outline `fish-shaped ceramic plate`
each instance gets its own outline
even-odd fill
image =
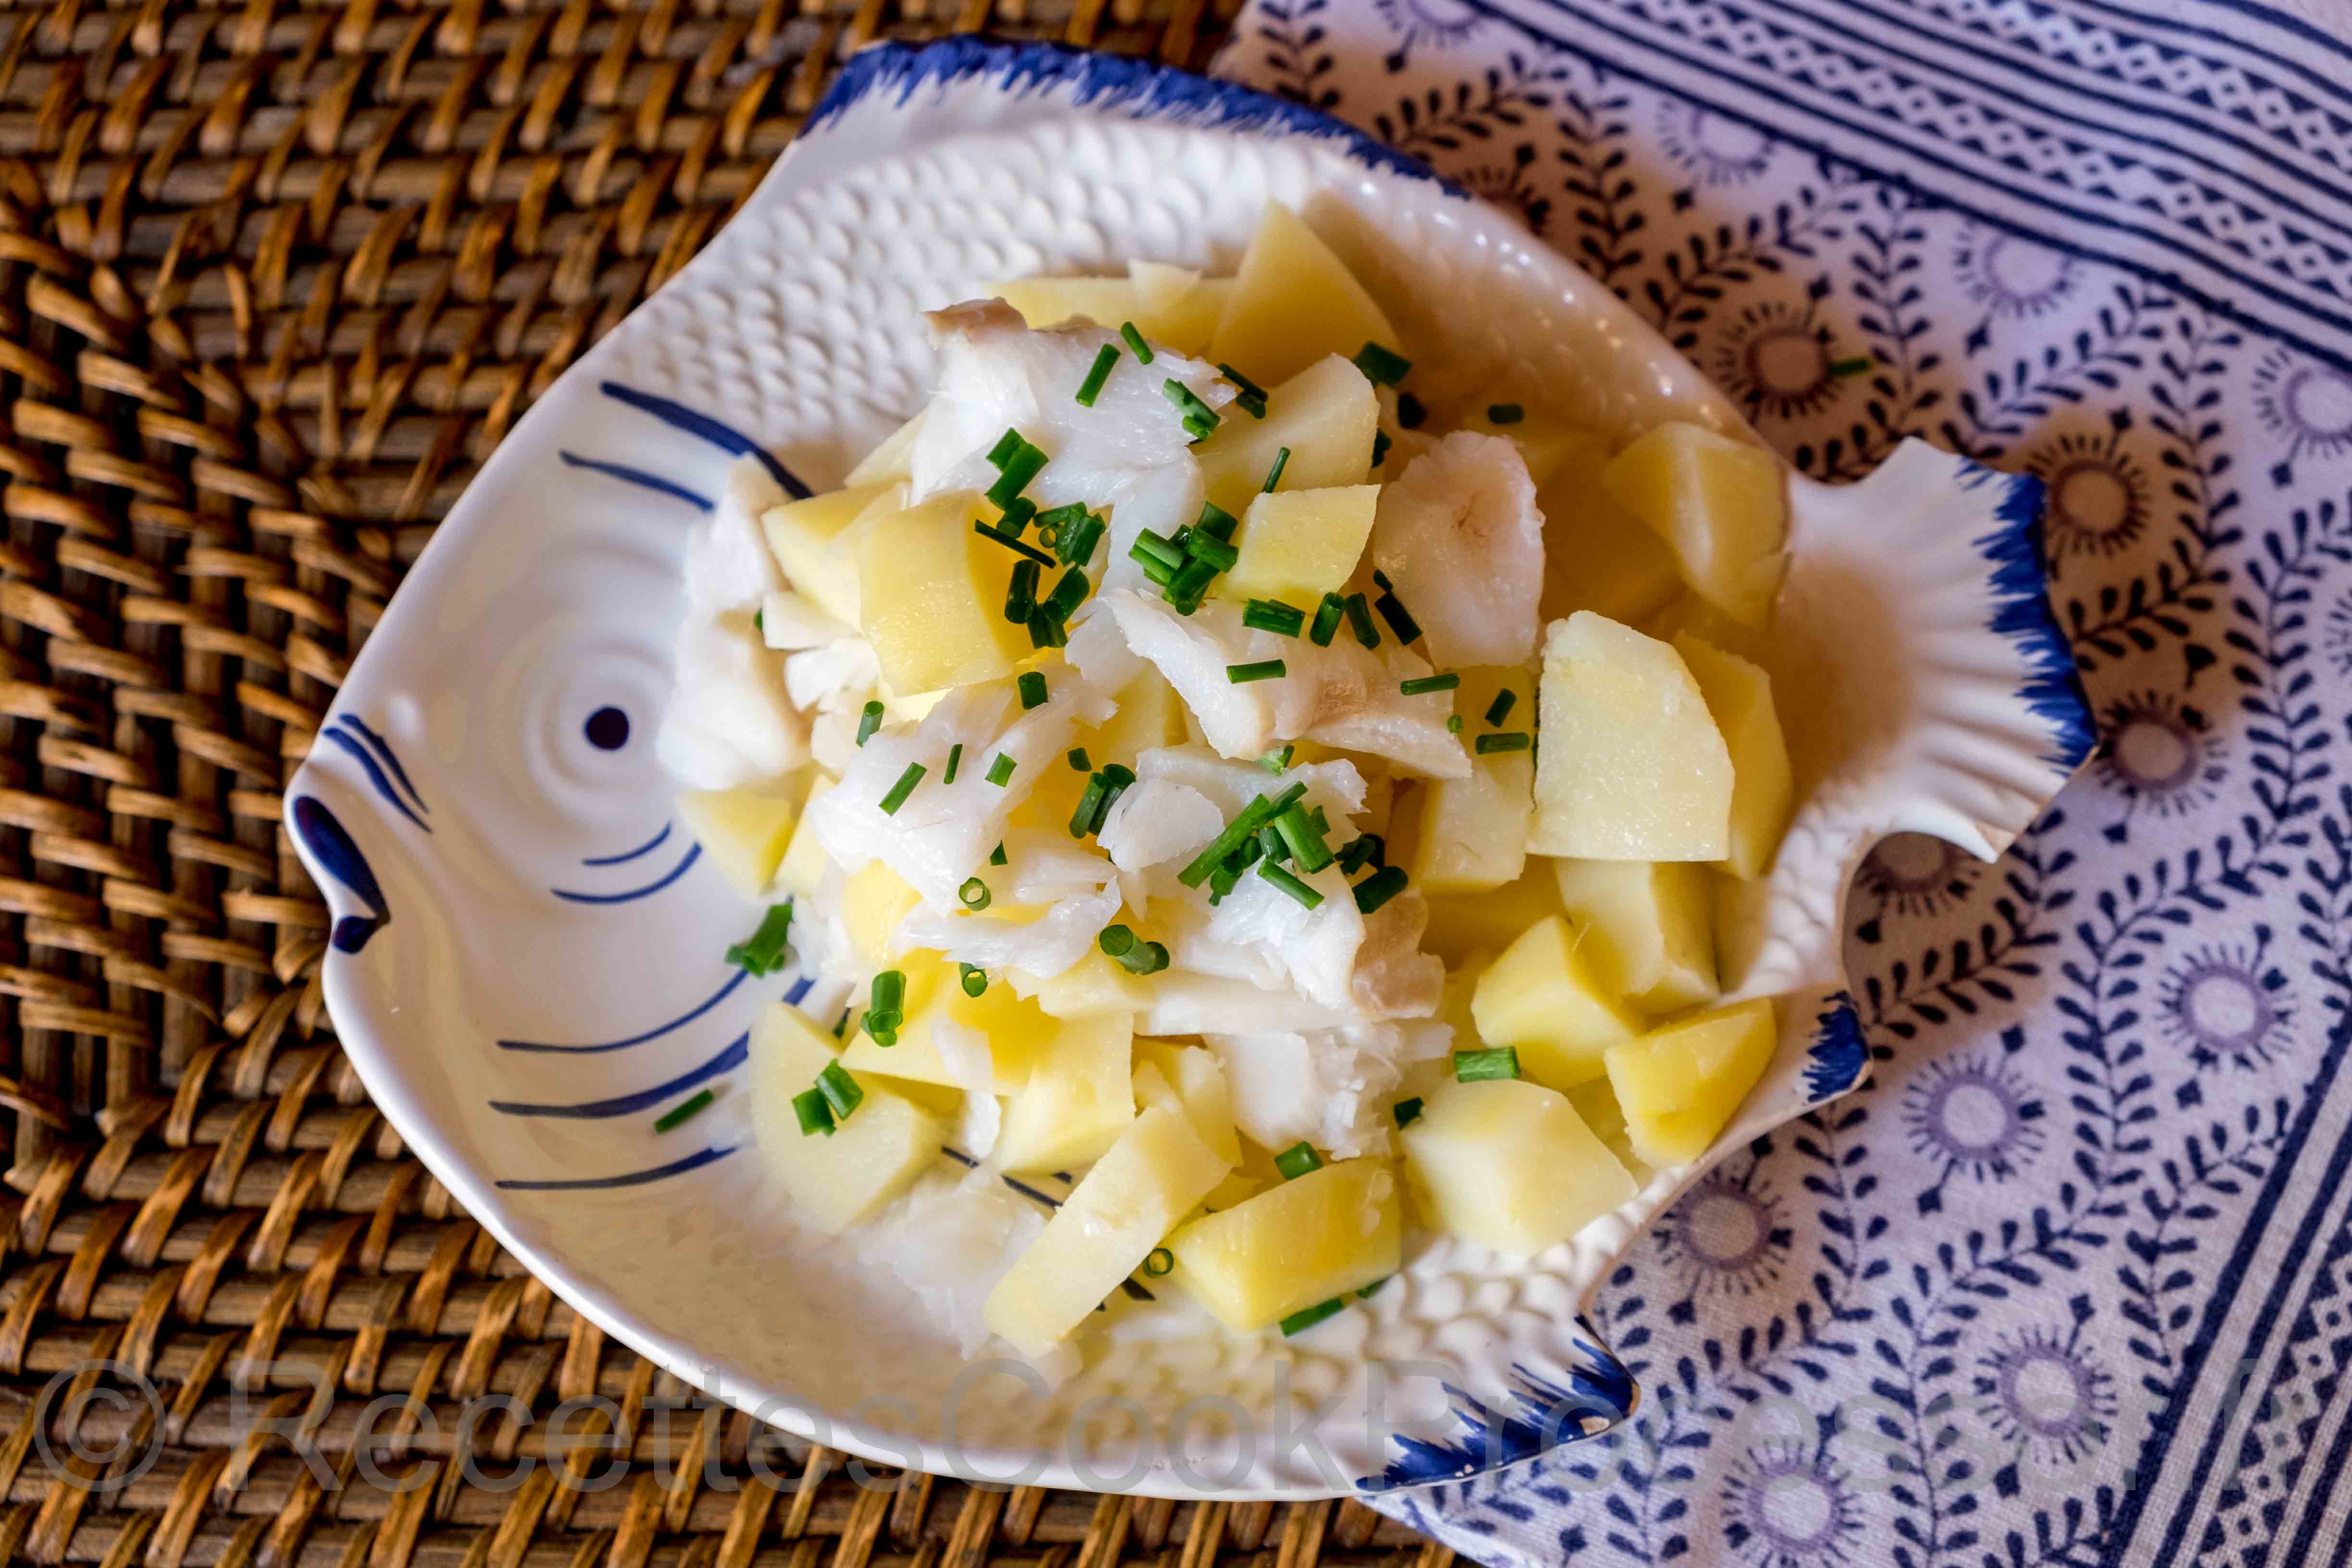
[[[1851,871],[1876,838],[1916,830],[1997,856],[2085,759],[2091,723],[2045,599],[2037,543],[2038,484],[1911,443],[1860,485],[1829,489],[1790,476],[1793,556],[1770,662],[1804,792],[1775,873],[1735,922],[1744,994],[1785,994],[1780,1057],[1705,1162],[1659,1174],[1627,1207],[1533,1260],[1434,1239],[1381,1293],[1298,1337],[1227,1334],[1178,1299],[1129,1303],[1059,1387],[1016,1363],[974,1363],[867,1249],[798,1232],[767,1185],[745,1109],[746,1027],[756,1008],[798,986],[724,965],[751,916],[676,817],[650,743],[667,698],[682,547],[739,455],[756,455],[788,489],[826,488],[926,397],[932,364],[919,315],[1002,277],[1121,269],[1130,258],[1228,268],[1271,198],[1299,209],[1380,291],[1423,356],[1414,375],[1431,399],[1494,385],[1544,387],[1561,414],[1622,438],[1671,416],[1745,431],[1733,407],[1619,300],[1506,217],[1339,123],[1258,93],[1126,59],[967,40],[866,51],[850,62],[793,148],[711,246],[564,375],[503,443],[436,535],[358,659],[288,798],[290,831],[335,915],[324,987],[342,1043],[385,1114],[470,1214],[596,1324],[710,1393],[836,1448],[970,1476],[1178,1496],[1310,1497],[1464,1477],[1606,1430],[1632,1411],[1638,1390],[1581,1312],[1614,1258],[1714,1159],[1861,1082],[1868,1055],[1841,989],[1839,909]],[[656,1120],[706,1085],[717,1104],[667,1133]]]

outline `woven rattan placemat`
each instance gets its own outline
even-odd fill
[[[353,655],[447,505],[531,397],[713,234],[792,135],[840,58],[872,38],[983,28],[1199,64],[1222,24],[1197,0],[803,0],[403,4],[74,4],[0,11],[0,1102],[14,1136],[0,1232],[0,1560],[150,1564],[1003,1563],[1440,1563],[1446,1554],[1359,1506],[1140,1502],[908,1477],[862,1486],[838,1462],[732,1414],[684,1408],[687,1391],[572,1315],[458,1210],[371,1107],[334,1041],[316,982],[326,914],[279,831],[280,792]],[[593,1394],[565,1444],[548,1436],[560,1403]]]

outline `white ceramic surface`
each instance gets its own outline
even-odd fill
[[[1297,1338],[1229,1335],[1181,1301],[1128,1305],[1060,1389],[1001,1363],[975,1368],[872,1258],[797,1231],[765,1188],[739,1089],[749,1016],[787,980],[750,981],[719,961],[749,914],[674,819],[650,743],[667,693],[682,545],[734,455],[762,450],[788,480],[822,489],[923,399],[930,366],[918,315],[1000,277],[1118,268],[1129,258],[1230,265],[1269,197],[1301,208],[1394,306],[1425,397],[1509,386],[1620,437],[1672,416],[1742,430],[1730,406],[1608,292],[1504,218],[1334,122],[1255,93],[1127,60],[967,41],[870,51],[851,64],[802,139],[711,247],[557,383],[502,446],[441,529],[355,666],[289,797],[294,838],[338,916],[324,984],[343,1045],[389,1118],[463,1205],[563,1297],[618,1338],[718,1395],[837,1447],[958,1473],[1172,1495],[1303,1496],[1460,1477],[1609,1427],[1638,1394],[1579,1313],[1617,1253],[1716,1157],[1861,1082],[1868,1058],[1841,992],[1839,907],[1848,874],[1878,837],[1925,830],[1989,858],[2020,833],[2088,752],[2090,721],[2045,605],[2035,537],[2040,487],[1910,443],[1864,485],[1833,490],[1792,479],[1793,561],[1771,665],[1808,798],[1746,930],[1748,994],[1789,993],[1780,1057],[1706,1162],[1659,1175],[1632,1205],[1532,1261],[1431,1239],[1382,1292]],[[668,1135],[653,1120],[705,1082],[719,1104]]]

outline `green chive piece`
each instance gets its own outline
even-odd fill
[[[1363,834],[1345,844],[1337,854],[1337,860],[1345,875],[1352,876],[1368,864],[1377,867],[1384,865],[1385,840],[1378,835]]]
[[[1119,962],[1128,970],[1139,975],[1148,975],[1163,971],[1170,966],[1170,955],[1166,946],[1157,942],[1148,942],[1139,944]]]
[[[1239,551],[1237,547],[1206,531],[1193,530],[1187,535],[1184,549],[1194,560],[1209,563],[1220,572],[1229,570],[1238,562]]]
[[[1163,382],[1163,396],[1181,414],[1185,429],[1198,440],[1213,431],[1219,422],[1219,416],[1183,383],[1171,376]]]
[[[795,1096],[792,1102],[802,1135],[806,1136],[821,1133],[830,1136],[836,1131],[832,1111],[822,1092],[813,1088]]]
[[[1289,846],[1277,828],[1271,823],[1258,830],[1256,838],[1260,852],[1266,860],[1276,864],[1290,859]]]
[[[1185,557],[1181,549],[1167,539],[1148,529],[1141,530],[1130,549],[1131,557],[1146,564],[1157,563],[1171,572],[1185,563]]]
[[[1171,578],[1165,590],[1171,603],[1181,614],[1189,616],[1198,609],[1202,595],[1220,569],[1211,561],[1193,559],[1188,561]]]
[[[1024,710],[1033,710],[1045,703],[1048,699],[1048,691],[1045,678],[1042,672],[1035,670],[1022,672],[1016,680],[1016,687]]]
[[[1016,563],[1013,570],[1004,604],[1004,619],[1015,625],[1024,625],[1035,606],[1035,596],[1042,571],[1037,563],[1024,559]]]
[[[1075,771],[1085,773],[1091,771],[1091,763],[1087,751],[1083,746],[1074,749],[1067,753],[1066,759],[1069,766]]]
[[[1324,1161],[1308,1142],[1302,1141],[1276,1154],[1275,1161],[1277,1170],[1286,1180],[1293,1180],[1323,1167]]]
[[[1532,743],[1531,736],[1526,731],[1514,731],[1482,735],[1475,739],[1474,749],[1478,755],[1528,750]]]
[[[1290,760],[1295,751],[1295,744],[1286,743],[1280,748],[1269,751],[1256,759],[1256,765],[1267,772],[1277,776],[1288,767]]]
[[[1020,497],[1003,509],[996,525],[1000,531],[1018,538],[1031,521],[1036,517],[1037,510],[1034,502],[1025,497]]]
[[[856,745],[861,749],[880,727],[883,720],[884,705],[878,700],[869,700],[863,707],[856,739]]]
[[[904,1004],[905,978],[904,972],[893,969],[880,972],[876,974],[869,986],[869,1009],[895,1016],[901,1012]]]
[[[764,607],[760,610],[756,611],[753,617],[755,631],[764,637]]]
[[[1486,415],[1490,423],[1500,426],[1520,423],[1525,417],[1524,406],[1516,403],[1499,403],[1489,405]]]
[[[1448,716],[1446,722],[1446,728],[1450,733],[1459,734],[1464,730],[1464,721],[1462,716],[1458,713],[1453,713]]]
[[[751,937],[727,949],[727,962],[753,974],[763,975],[782,967],[793,908],[789,901],[770,907]]]
[[[1342,1310],[1346,1304],[1343,1298],[1336,1297],[1300,1310],[1282,1319],[1279,1327],[1286,1337],[1297,1334],[1323,1321]]]
[[[1864,355],[1832,362],[1827,368],[1828,374],[1833,378],[1844,378],[1865,374],[1874,368],[1874,361],[1871,356]]]
[[[1423,1107],[1423,1100],[1420,1097],[1412,1097],[1395,1102],[1391,1108],[1392,1118],[1396,1126],[1400,1129],[1409,1126],[1421,1116]]]
[[[1118,331],[1142,365],[1153,363],[1153,352],[1140,332],[1132,321],[1122,322]]]
[[[1171,1272],[1175,1262],[1172,1252],[1165,1247],[1159,1247],[1149,1253],[1142,1266],[1142,1271],[1148,1278],[1161,1278]]]
[[[1391,439],[1385,430],[1376,428],[1370,466],[1374,471],[1381,468],[1391,445]]]
[[[1082,510],[1077,518],[1060,526],[1055,543],[1055,553],[1066,564],[1084,567],[1089,563],[1106,529],[1106,520],[1101,514]]]
[[[1397,402],[1397,416],[1399,424],[1405,429],[1419,429],[1426,418],[1426,410],[1416,396],[1409,392],[1400,392]]]
[[[704,1089],[657,1119],[654,1124],[654,1130],[657,1134],[667,1132],[694,1117],[715,1101],[714,1092],[709,1089]]]
[[[1400,681],[1401,694],[1411,696],[1455,689],[1460,684],[1459,675],[1451,671]]]
[[[1243,684],[1265,679],[1284,678],[1286,674],[1286,667],[1284,660],[1276,658],[1252,663],[1230,665],[1226,667],[1229,683]]]
[[[985,522],[974,521],[974,531],[1006,546],[1029,560],[1043,565],[1053,563],[1052,557],[1002,529],[992,527]]]
[[[1391,350],[1375,342],[1368,341],[1353,358],[1353,362],[1368,379],[1378,384],[1395,385],[1402,382],[1412,367],[1412,362]]]
[[[1499,690],[1485,711],[1484,721],[1490,728],[1499,726],[1511,711],[1517,699],[1516,691],[1507,688]]]
[[[878,804],[884,815],[895,816],[926,774],[927,769],[919,763],[910,763]]]
[[[1007,461],[1026,444],[1016,429],[1008,427],[988,453],[986,459],[991,466],[1002,470]]]
[[[1016,763],[1009,755],[1000,752],[992,763],[985,775],[987,782],[1001,787],[1006,784],[1015,770]]]
[[[989,984],[986,973],[977,966],[968,963],[959,963],[961,988],[966,995],[976,998],[984,994]]]
[[[1305,625],[1305,612],[1278,600],[1251,599],[1245,607],[1242,624],[1252,629],[1265,630],[1284,637],[1297,637]]]
[[[952,784],[956,780],[963,748],[962,742],[959,742],[952,745],[947,760],[942,777],[942,784]]]
[[[1046,606],[1041,605],[1032,612],[1027,626],[1034,647],[1042,649],[1066,646],[1067,637],[1065,623],[1050,613]]]
[[[1260,861],[1257,868],[1259,876],[1272,883],[1279,889],[1310,910],[1318,907],[1323,900],[1323,895],[1292,873],[1269,858]]]
[[[1404,889],[1409,879],[1402,867],[1387,866],[1354,887],[1353,894],[1360,913],[1369,915],[1374,912]]]
[[[1010,454],[1000,467],[1000,477],[985,493],[986,500],[1001,510],[1008,509],[1047,463],[1047,456],[1042,449],[1022,437],[1019,447]]]
[[[1309,640],[1318,647],[1328,647],[1333,639],[1345,611],[1345,600],[1339,595],[1327,593],[1319,604],[1308,633]]]
[[[1093,830],[1097,816],[1104,810],[1108,787],[1102,776],[1097,774],[1089,779],[1069,822],[1069,833],[1075,838],[1082,838]]]
[[[1451,1058],[1456,1081],[1468,1082],[1492,1079],[1517,1079],[1522,1075],[1515,1047],[1503,1047],[1473,1050],[1456,1050]]]
[[[960,902],[968,910],[978,911],[989,908],[993,899],[988,885],[980,878],[974,875],[961,885],[958,895]]]
[[[1119,351],[1116,345],[1105,344],[1100,349],[1088,373],[1076,394],[1076,401],[1082,406],[1092,407],[1119,357]]]
[[[1261,488],[1261,493],[1271,493],[1275,490],[1291,456],[1291,448],[1286,446],[1278,449],[1276,457],[1268,470]]]
[[[1268,395],[1266,390],[1228,363],[1220,363],[1217,367],[1222,376],[1235,386],[1242,395],[1264,401]]]
[[[827,1064],[817,1076],[815,1086],[833,1113],[836,1124],[846,1120],[863,1100],[865,1092],[850,1074],[835,1061]]]
[[[1392,1276],[1384,1276],[1358,1289],[1355,1293],[1359,1300],[1369,1300],[1380,1291],[1389,1281]]]
[[[1365,596],[1362,593],[1350,594],[1345,602],[1345,611],[1351,631],[1360,645],[1368,649],[1379,647],[1381,637],[1371,621]]]
[[[991,853],[989,863],[994,866],[1006,866],[1009,862],[1004,844],[1001,841]]]
[[[1084,601],[1090,588],[1089,580],[1083,570],[1074,566],[1064,573],[1046,600],[1037,607],[1049,614],[1058,622],[1066,622]]]
[[[1374,605],[1402,644],[1409,645],[1422,637],[1422,630],[1392,591],[1383,591]]]
[[[1097,938],[1097,946],[1104,954],[1114,959],[1123,957],[1135,947],[1138,940],[1132,929],[1123,924],[1115,924],[1105,927]]]
[[[1217,867],[1253,840],[1255,834],[1279,812],[1304,796],[1307,785],[1302,782],[1290,786],[1278,797],[1260,795],[1244,806],[1210,845],[1204,847],[1179,874],[1181,883],[1197,889]]]
[[[1304,811],[1294,805],[1276,818],[1274,827],[1290,852],[1290,857],[1303,872],[1313,873],[1331,864],[1336,857],[1327,845],[1324,833],[1317,828]]]
[[[1192,528],[1211,534],[1219,540],[1230,542],[1238,526],[1238,519],[1212,502],[1204,502],[1201,515]]]

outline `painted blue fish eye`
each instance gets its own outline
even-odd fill
[[[606,706],[598,709],[589,716],[584,724],[584,732],[589,742],[601,750],[616,751],[627,743],[631,729],[629,716],[618,707]]]

